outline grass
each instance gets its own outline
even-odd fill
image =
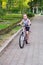
[[[7,20],[17,18],[22,18],[22,14],[7,14],[3,16],[0,18]]]
[[[8,39],[9,39],[9,37],[16,33],[20,28],[21,30],[21,26],[19,26],[15,27],[14,29],[11,29],[13,30],[8,33],[3,35],[0,35],[0,47],[3,46],[4,41]]]
[[[17,22],[21,20],[17,18],[16,18],[13,20],[5,20],[4,22],[0,23],[0,30],[3,29],[4,29],[13,24],[13,23],[17,23]]]
[[[20,26],[18,26],[13,29],[16,33],[21,27],[22,26]]]
[[[7,14],[3,16],[2,17],[0,21],[0,30],[5,28],[15,23],[16,23],[21,20],[22,16],[22,14]],[[1,24],[1,22],[2,22],[2,23]]]
[[[18,18],[22,17],[22,14],[16,14],[12,13],[14,14],[6,14],[7,17],[12,17],[14,18],[17,17],[15,18],[20,17]]]
[[[9,25],[7,24],[0,24],[0,30],[3,29],[7,28]]]
[[[3,29],[4,29],[9,26],[13,24],[14,23],[16,23],[21,20],[21,14],[17,15],[18,14],[14,15],[16,14],[7,14],[5,17],[4,15],[1,19],[3,20],[0,20],[0,30]],[[3,35],[0,35],[0,46],[2,46],[5,40],[9,39],[9,37],[16,33],[16,32],[22,27],[18,26],[14,28],[8,33]],[[11,20],[11,18],[12,18],[12,19]]]

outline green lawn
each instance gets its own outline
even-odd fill
[[[10,34],[10,36],[17,32],[20,28],[21,30],[21,26],[18,26],[14,28],[7,34],[11,33]]]
[[[4,45],[3,44],[3,40],[4,42],[5,40],[10,38],[9,37],[16,33],[20,28],[21,30],[21,26],[18,26],[14,28],[8,33],[3,35],[0,35],[1,36],[0,39],[0,46]]]
[[[0,25],[0,29],[4,29],[5,28],[9,26],[5,24],[3,24],[5,25],[1,24]]]
[[[15,20],[5,20],[4,22],[0,23],[0,29],[3,29],[13,24],[14,23],[16,23],[21,20],[18,18],[13,19]]]
[[[22,26],[18,26],[12,30],[16,31],[14,32],[17,32],[21,27]]]
[[[20,21],[22,17],[22,15],[20,14],[6,14],[4,17],[3,15],[0,21],[0,30],[5,28],[11,25]],[[1,22],[2,20],[2,24]]]

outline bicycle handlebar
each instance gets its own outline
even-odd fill
[[[25,25],[17,24],[17,26],[20,26],[25,27]],[[32,26],[31,25],[31,24],[27,26],[26,27]]]

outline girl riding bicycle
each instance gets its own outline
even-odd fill
[[[25,15],[24,13],[23,18],[20,24],[20,25],[23,24],[24,25],[24,29],[26,34],[26,40],[27,40],[26,42],[28,45],[29,41],[28,43],[29,37],[29,32],[30,34],[29,30],[30,32],[30,27],[31,23],[26,14]]]

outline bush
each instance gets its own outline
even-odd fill
[[[6,10],[4,9],[0,9],[0,17],[6,14]]]
[[[43,12],[41,12],[41,15],[43,15]]]
[[[11,9],[11,13],[18,13],[19,12],[19,8],[17,7]]]
[[[26,16],[30,17],[34,17],[34,13],[30,12],[26,14],[28,15]]]
[[[11,19],[18,18],[22,18],[22,14],[7,14],[4,16],[2,16],[2,19]]]

